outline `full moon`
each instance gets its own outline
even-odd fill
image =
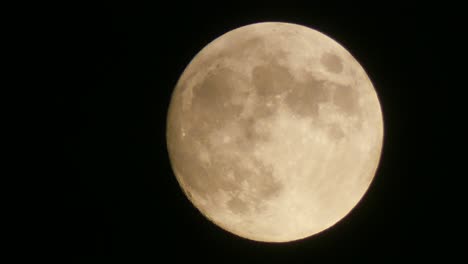
[[[172,94],[167,120],[167,146],[172,167],[177,180],[187,197],[204,216],[223,229],[250,240],[269,242],[287,242],[312,236],[332,226],[345,217],[363,197],[374,177],[381,155],[383,136],[383,119],[378,96],[366,72],[351,54],[333,39],[311,28],[291,23],[268,22],[248,25],[228,32],[211,42],[196,55],[183,72]]]

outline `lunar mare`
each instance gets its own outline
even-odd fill
[[[167,144],[171,163],[179,184],[195,207],[210,220],[227,231],[251,240],[274,242],[292,241],[310,236],[329,228],[348,214],[365,194],[375,174],[381,154],[383,134],[383,122],[379,100],[372,84],[364,70],[348,51],[332,39],[315,30],[295,24],[270,22],[248,25],[229,32],[210,43],[197,54],[182,74],[173,93],[167,118]]]

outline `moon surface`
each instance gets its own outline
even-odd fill
[[[172,167],[180,186],[194,206],[207,218],[225,230],[251,240],[270,242],[285,242],[305,238],[329,228],[346,216],[363,197],[374,177],[381,155],[383,136],[383,122],[380,104],[374,88],[365,71],[351,54],[333,39],[311,28],[291,23],[268,22],[248,25],[231,31],[212,41],[197,54],[183,72],[173,92],[167,118],[167,145]]]

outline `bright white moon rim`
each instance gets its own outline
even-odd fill
[[[195,207],[205,216],[220,227],[239,236],[256,241],[283,242],[301,239],[318,233],[332,226],[348,214],[362,198],[374,177],[381,155],[383,136],[383,124],[381,108],[375,89],[364,70],[348,51],[331,38],[311,28],[289,23],[268,22],[249,25],[230,31],[210,43],[197,54],[184,71],[173,92],[167,119],[167,143],[171,164],[179,184]]]

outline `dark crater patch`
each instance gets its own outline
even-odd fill
[[[248,210],[248,205],[243,201],[237,197],[233,197],[232,199],[227,202],[227,205],[230,210],[234,213],[238,214],[242,214]]]
[[[264,44],[264,40],[259,37],[253,37],[248,39],[241,41],[243,42],[235,41],[230,43],[225,47],[223,49],[217,56],[219,58],[224,58],[222,57],[228,58],[241,59],[247,56],[252,53],[256,53],[261,52],[265,49],[261,48]]]
[[[253,83],[256,88],[257,94],[262,97],[271,97],[282,93],[288,90],[290,86],[294,81],[293,77],[290,73],[287,68],[280,65],[273,61],[273,62],[268,63],[258,66],[253,69]]]
[[[340,109],[342,110],[344,114],[351,115],[353,115],[358,114],[359,108],[358,95],[357,91],[350,86],[338,85],[337,85],[332,99],[333,103]]]
[[[328,53],[324,53],[321,57],[321,62],[326,68],[329,72],[338,73],[339,73],[343,70],[343,66],[341,58],[334,54],[327,52]]]
[[[269,199],[276,196],[282,191],[283,187],[283,185],[272,177],[272,174],[268,174],[268,176],[258,190],[258,195],[260,199]]]
[[[190,115],[193,126],[192,127],[196,129],[201,127],[204,122],[208,129],[215,128],[219,128],[226,123],[236,119],[241,112],[243,107],[243,104],[233,104],[233,97],[247,97],[247,90],[239,88],[239,82],[246,82],[242,75],[235,72],[229,69],[224,68],[220,68],[210,73],[206,76],[205,80],[195,87],[193,92],[192,107],[188,115]],[[206,132],[202,130],[202,134]]]
[[[286,105],[295,113],[301,116],[307,116],[305,117],[316,116],[318,113],[319,103],[328,101],[329,97],[330,90],[324,86],[324,81],[317,80],[311,76],[307,81],[303,82],[295,82],[292,89],[290,91],[285,100]]]
[[[254,113],[257,119],[258,118],[267,118],[273,116],[278,110],[278,108],[279,100],[275,98],[270,98],[272,99],[258,101],[258,103],[254,105]]]
[[[248,142],[248,144],[252,144],[252,145],[259,141],[261,142],[265,142],[269,140],[270,136],[270,135],[266,129],[259,129],[257,128],[258,124],[257,123],[259,119],[260,118],[252,116],[250,117],[240,121],[241,122],[241,126],[243,129],[243,133],[241,139],[242,139]]]
[[[343,130],[339,125],[340,124],[330,124],[328,128],[328,136],[333,139],[335,140],[339,140],[345,137],[345,134]]]

